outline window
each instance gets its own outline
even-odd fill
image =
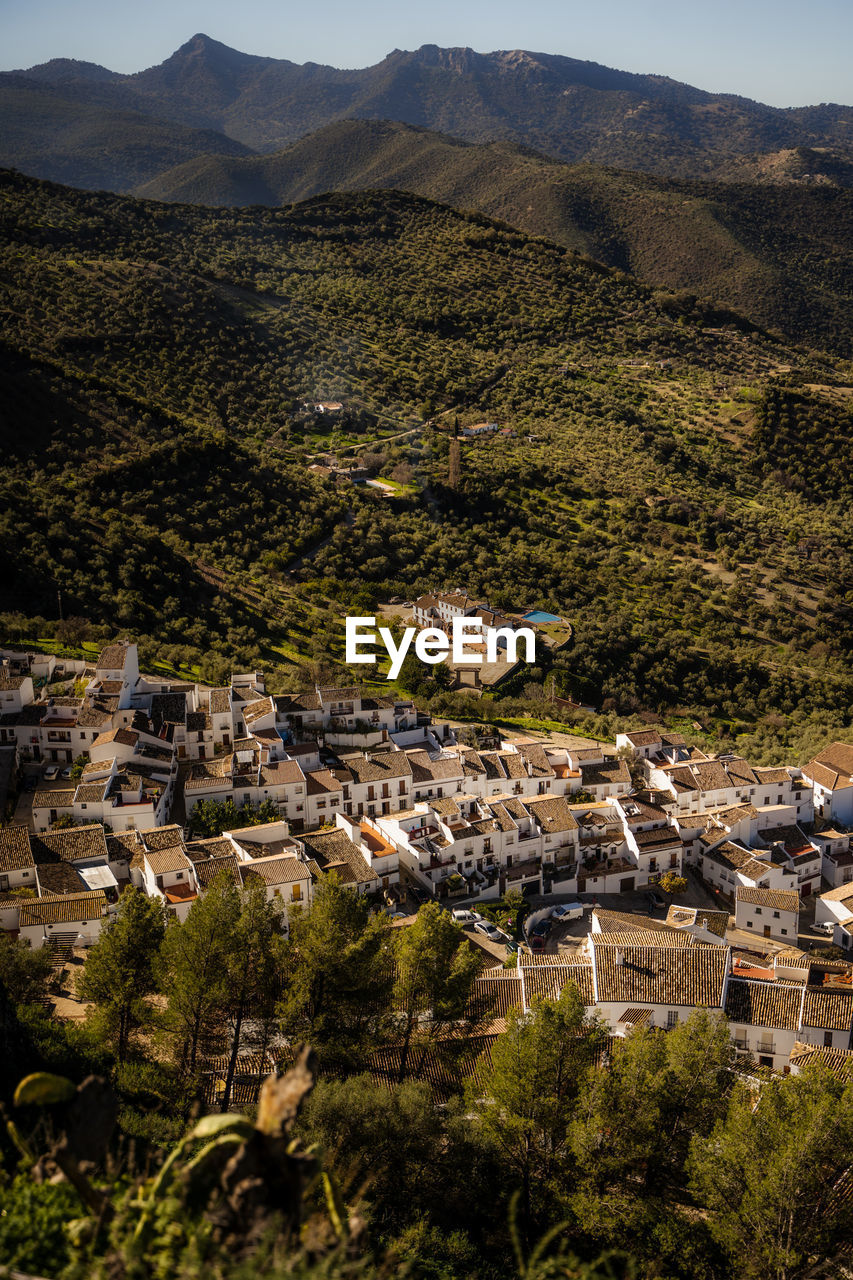
[[[184,873],[181,871],[176,873],[176,880],[181,881],[184,877]]]
[[[761,908],[757,906],[755,908],[755,914],[758,915],[762,914],[762,908]]]
[[[824,1040],[823,1038],[824,1047],[832,1047],[833,1043],[833,1033],[830,1031],[825,1031],[824,1034]]]
[[[678,1013],[674,1010],[669,1010],[667,1013],[667,1029],[673,1029],[678,1023]]]
[[[298,882],[292,885],[292,901],[301,901],[302,893],[301,886]]]
[[[749,919],[746,923],[748,928],[752,928],[753,926],[753,922]]]
[[[773,917],[777,919],[781,918],[780,917],[780,912],[778,911],[774,911],[773,913]]]

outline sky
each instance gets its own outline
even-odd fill
[[[736,93],[777,106],[798,106],[824,102],[853,103],[853,0],[511,0],[431,0],[426,4],[389,3],[381,0],[160,0],[0,0],[0,69],[24,68],[59,56],[99,63],[115,71],[132,72],[160,62],[198,31],[244,52],[350,68],[373,65],[394,48],[414,49],[423,44],[469,46],[481,52],[517,48],[564,55],[634,72],[662,74],[712,92]]]

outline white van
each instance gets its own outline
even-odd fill
[[[582,918],[584,907],[580,902],[571,902],[564,904],[560,904],[554,907],[551,912],[551,918],[558,922],[565,922],[577,919]]]

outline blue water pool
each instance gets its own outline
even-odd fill
[[[534,610],[524,615],[522,620],[526,622],[536,623],[546,623],[559,622],[562,620],[557,616],[541,610]]]

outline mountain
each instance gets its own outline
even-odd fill
[[[853,498],[853,370],[849,364],[792,347],[742,319],[650,288],[553,243],[413,195],[386,191],[330,195],[278,209],[210,209],[81,192],[7,173],[0,176],[0,405],[0,537],[8,562],[0,587],[0,632],[44,637],[56,626],[58,588],[67,614],[157,638],[168,659],[193,662],[214,679],[235,660],[279,671],[316,658],[340,664],[344,613],[370,613],[380,601],[452,582],[503,608],[543,607],[572,619],[575,639],[554,665],[556,687],[626,711],[683,708],[729,737],[748,725],[837,721],[853,702],[853,613],[846,598],[853,564],[849,506]],[[360,459],[379,476],[406,472],[391,500],[311,470],[312,456],[329,452]],[[453,480],[447,428],[486,418],[507,432],[464,446]],[[345,410],[333,420],[300,407],[315,399],[339,399]]]
[[[587,165],[564,165],[508,143],[472,144],[396,122],[348,121],[329,126],[273,155],[258,157],[198,156],[138,187],[137,194],[166,201],[235,206],[287,204],[329,191],[398,187],[459,208],[471,208],[579,251],[661,288],[691,291],[747,315],[757,323],[849,355],[853,348],[853,190],[826,185],[800,185],[688,182]]]
[[[115,93],[112,84],[94,76],[94,90],[91,95],[78,92],[79,74],[76,70],[70,79],[0,77],[0,113],[3,119],[1,151],[4,163],[34,175],[91,189],[129,190],[159,175],[165,165],[175,165],[194,157],[219,154],[232,157],[250,154],[248,147],[216,131],[156,117],[125,104],[124,95]]]
[[[632,74],[565,57],[517,50],[481,54],[469,49],[442,49],[429,44],[413,52],[395,50],[374,67],[348,70],[243,54],[199,33],[160,65],[131,75],[110,74],[102,68],[63,59],[0,77],[9,90],[23,94],[22,79],[60,89],[82,105],[111,105],[112,109],[143,110],[156,118],[196,129],[213,129],[257,152],[270,152],[342,118],[393,119],[477,142],[509,140],[567,161],[586,161],[682,177],[696,177],[715,172],[734,157],[800,147],[849,146],[853,143],[853,108],[828,104],[785,111],[731,95],[711,94],[661,76]],[[0,161],[18,163],[8,150],[1,150]]]

